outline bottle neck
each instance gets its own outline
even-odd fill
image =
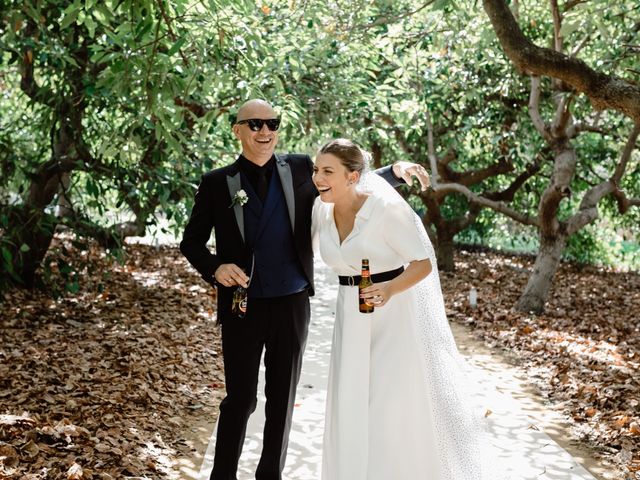
[[[364,277],[369,277],[370,275],[369,267],[363,267],[362,270],[361,276]]]

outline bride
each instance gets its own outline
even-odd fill
[[[322,479],[327,480],[481,480],[478,423],[469,407],[460,374],[460,358],[446,318],[434,252],[419,218],[396,191],[373,174],[364,174],[369,155],[348,139],[336,139],[319,149],[315,164],[313,180],[320,194],[313,211],[313,238],[322,258],[339,276],[339,284],[329,378],[323,452]],[[372,314],[359,313],[358,285],[362,259],[370,261],[373,286],[363,290],[363,298],[375,307]]]

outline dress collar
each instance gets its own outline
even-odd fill
[[[356,219],[360,219],[365,220],[370,217],[372,212],[375,205],[375,199],[371,193],[366,199],[356,214]]]

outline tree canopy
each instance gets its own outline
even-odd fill
[[[533,2],[485,0],[481,3],[449,1],[299,2],[121,0],[64,2],[60,0],[1,1],[0,32],[0,266],[2,287],[39,285],[52,267],[66,271],[70,290],[81,281],[74,268],[46,255],[55,231],[71,232],[81,249],[85,238],[94,238],[112,251],[128,236],[141,235],[160,227],[181,232],[200,174],[235,159],[238,149],[229,126],[235,110],[247,98],[260,97],[271,101],[283,115],[282,150],[311,153],[329,137],[350,136],[372,151],[376,167],[402,158],[429,166],[435,187],[424,194],[408,189],[404,193],[422,218],[437,249],[441,268],[454,269],[452,247],[457,240],[535,252],[539,258],[519,307],[539,311],[547,297],[558,260],[568,258],[605,264],[623,261],[635,269],[640,263],[638,243],[640,180],[636,142],[640,92],[637,86],[638,4],[627,0],[611,5],[603,0]]]

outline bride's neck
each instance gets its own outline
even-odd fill
[[[365,194],[358,192],[354,189],[353,191],[346,195],[338,201],[334,203],[334,214],[343,217],[354,216],[358,211],[366,199],[367,196]]]

